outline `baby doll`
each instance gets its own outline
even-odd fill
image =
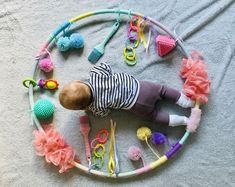
[[[111,68],[107,63],[102,63],[98,66],[94,66],[90,73],[90,78],[88,82],[73,81],[66,85],[65,85],[59,95],[59,99],[62,106],[68,109],[77,110],[90,110],[94,114],[102,117],[108,115],[111,109],[121,109],[128,110],[153,122],[165,124],[170,126],[187,125],[188,118],[184,116],[170,115],[164,112],[158,111],[155,107],[156,102],[162,99],[172,101],[180,106],[185,108],[194,106],[194,103],[182,93],[174,89],[148,81],[139,81],[132,76],[125,73],[113,73]]]

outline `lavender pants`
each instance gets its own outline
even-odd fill
[[[168,125],[169,123],[169,114],[164,112],[158,111],[155,107],[156,102],[162,99],[168,100],[172,101],[176,103],[178,100],[180,96],[180,92],[174,89],[148,81],[140,81],[140,88],[139,95],[136,102],[132,108],[129,110],[133,113],[137,115],[145,118],[154,122],[163,124]]]

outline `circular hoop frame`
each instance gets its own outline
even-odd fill
[[[65,22],[56,29],[49,37],[37,55],[36,62],[33,72],[33,79],[37,78],[36,77],[36,73],[38,68],[38,63],[41,55],[47,54],[47,49],[53,40],[55,40],[58,35],[72,24],[82,19],[93,16],[103,14],[116,14],[121,15],[121,14],[130,16],[130,15],[139,17],[149,21],[154,25],[160,28],[165,32],[175,39],[178,45],[181,49],[182,53],[185,57],[189,56],[182,42],[177,39],[176,35],[169,31],[165,26],[151,18],[147,17],[140,13],[136,12],[132,12],[128,10],[103,9],[105,10],[99,10],[82,14]],[[187,130],[181,139],[172,146],[170,150],[169,150],[161,157],[157,160],[151,163],[147,164],[143,167],[132,171],[117,174],[110,175],[110,173],[94,170],[74,161],[71,163],[75,164],[73,165],[82,171],[89,174],[102,177],[119,178],[126,178],[138,175],[147,172],[156,168],[164,163],[175,155],[181,148],[188,138],[190,134]],[[29,96],[30,108],[33,109],[34,107],[34,97],[33,86],[34,86],[30,81],[29,86]],[[36,117],[34,113],[32,113],[33,119],[36,126],[38,130],[44,131],[40,123]]]

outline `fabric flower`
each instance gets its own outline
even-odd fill
[[[208,78],[208,74],[206,70],[206,66],[204,62],[203,58],[200,53],[194,51],[188,59],[183,58],[181,66],[180,75],[180,76],[185,79],[185,84],[184,82],[183,90],[185,94],[186,95],[193,100],[195,100],[203,104],[207,103],[208,101],[208,96],[210,92],[210,82]]]
[[[41,156],[45,156],[46,161],[60,167],[59,173],[60,172],[61,173],[66,171],[74,166],[71,162],[71,161],[75,160],[75,152],[65,141],[58,131],[57,131],[50,125],[44,127],[44,131],[34,131],[33,133],[36,139],[32,142],[35,147],[37,155]]]

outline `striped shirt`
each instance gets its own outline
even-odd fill
[[[113,73],[111,68],[107,63],[102,63],[98,66],[94,66],[90,72],[90,78],[88,84],[90,87],[92,92],[93,100],[89,108],[94,114],[100,116],[104,117],[109,113],[111,109],[130,109],[135,103],[137,99],[139,92],[139,81],[132,76],[125,73]]]

